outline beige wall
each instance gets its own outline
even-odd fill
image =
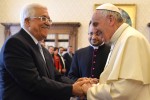
[[[0,23],[0,51],[1,49],[1,48],[5,39],[4,32],[4,25],[3,27]]]
[[[88,41],[87,37],[88,37],[87,33],[88,29],[88,24],[93,12],[94,6],[94,4],[100,4],[110,2],[110,3],[119,4],[136,4],[137,8],[136,19],[136,29],[143,33],[144,34],[146,38],[150,40],[150,35],[149,37],[150,31],[150,30],[147,26],[147,23],[150,22],[150,12],[149,8],[150,0],[0,0],[0,23],[2,22],[7,23],[11,22],[14,23],[18,23],[19,21],[19,15],[21,7],[25,4],[36,2],[46,5],[48,7],[51,18],[54,22],[79,22],[81,23],[81,27],[79,28],[78,43],[78,48],[84,47],[88,45],[89,44]],[[0,48],[3,43],[4,39],[4,36],[2,31],[3,27],[1,25],[0,27]]]

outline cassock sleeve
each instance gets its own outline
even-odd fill
[[[130,80],[120,79],[117,81],[113,81],[110,83],[104,84],[100,84],[100,83],[95,86],[88,89],[87,95],[87,99],[90,100],[136,100],[136,96],[137,97],[139,92],[141,91],[142,87],[142,83],[138,81]]]

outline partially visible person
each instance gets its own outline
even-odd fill
[[[72,59],[74,55],[72,46],[68,46],[67,51],[63,56],[65,63],[66,72],[65,75],[68,76],[68,72],[69,72],[72,60]]]
[[[78,78],[85,77],[98,78],[99,80],[99,75],[101,74],[104,69],[108,55],[110,50],[110,46],[106,45],[103,41],[103,38],[102,38],[100,33],[97,32],[99,31],[92,29],[91,21],[89,24],[88,37],[88,38],[90,45],[84,48],[82,48],[76,51],[72,61],[71,67],[69,72],[68,77],[76,81]]]
[[[59,72],[62,73],[62,62],[60,57],[58,53],[59,48],[58,47],[54,47],[54,54],[53,55],[54,65]]]
[[[147,39],[139,32],[132,27],[125,23],[124,23],[119,10],[117,7],[109,3],[107,3],[98,7],[96,11],[94,13],[91,20],[92,22],[92,26],[94,29],[99,31],[99,32],[103,37],[105,41],[111,45],[111,49],[105,68],[100,77],[99,84],[96,85],[90,88],[90,84],[84,84],[82,88],[86,94],[87,91],[87,99],[90,100],[149,100],[150,98],[150,49],[150,45]]]
[[[48,49],[51,55],[54,53],[54,47],[53,46],[49,46]]]
[[[62,47],[57,48],[59,49],[59,52],[58,52],[60,56],[63,56],[64,48]]]
[[[21,18],[21,30],[17,33],[9,38],[8,38],[4,44],[0,53],[0,100],[68,100],[70,96],[76,95],[79,96],[83,95],[83,92],[81,88],[82,84],[90,80],[84,80],[76,82],[73,85],[73,81],[68,78],[63,76],[57,71],[53,65],[51,56],[50,55],[47,49],[44,48],[40,43],[41,40],[45,39],[48,33],[52,23],[46,7],[39,4],[29,4],[22,9]]]
[[[62,73],[65,74],[66,72],[66,67],[65,62],[63,57],[64,49],[63,47],[59,47],[58,52],[58,54],[60,57],[62,69]]]

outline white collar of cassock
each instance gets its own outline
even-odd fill
[[[101,47],[104,43],[104,42],[98,46],[94,46],[90,44],[94,49],[98,49],[100,45]]]

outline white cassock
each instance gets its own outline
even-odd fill
[[[118,29],[114,34],[110,40],[111,44],[111,51],[109,56],[104,70],[100,77],[100,81],[99,84],[88,89],[87,95],[87,99],[90,100],[150,100],[150,45],[146,38],[139,32],[135,30],[135,29],[124,23]]]

